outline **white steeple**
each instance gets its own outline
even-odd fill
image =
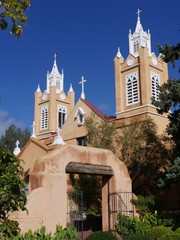
[[[137,9],[139,10],[135,13],[138,15],[137,20],[136,29],[135,27],[135,32],[132,34],[130,29],[129,34],[129,50],[130,54],[131,54],[135,57],[139,56],[139,48],[142,47],[146,47],[148,48],[149,56],[151,55],[151,36],[149,30],[147,31],[149,32],[144,31],[140,20],[140,12],[142,12],[142,10],[141,9]]]
[[[58,70],[57,64],[56,63],[56,59],[57,55],[55,52],[54,57],[54,62],[51,73],[47,72],[47,88],[46,90],[49,94],[49,88],[52,86],[56,86],[56,92],[59,93],[62,91],[63,91],[64,87],[64,74],[62,69],[62,73],[60,74]]]

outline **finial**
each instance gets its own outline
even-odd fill
[[[36,138],[35,129],[35,125],[36,127],[35,121],[33,121],[33,125],[31,126],[33,129],[32,134],[30,138]]]
[[[142,11],[142,9],[138,9],[136,13],[137,15],[138,13],[138,19],[140,19],[140,14]]]
[[[71,83],[70,85],[69,92],[73,92],[74,91]]]
[[[118,59],[119,58],[122,57],[119,46],[118,48],[118,51],[116,55]]]
[[[36,91],[37,92],[41,92],[40,86],[39,83]]]
[[[64,141],[63,140],[61,134],[60,136],[61,130],[58,126],[57,132],[57,136],[55,137],[54,142],[50,145],[65,145]]]
[[[82,88],[81,97],[83,99],[85,99],[84,87],[84,83],[87,81],[84,79],[84,76],[82,76],[82,80],[78,83],[81,84],[82,84]]]
[[[20,143],[17,139],[16,144],[16,146],[13,152],[13,153],[16,157],[20,152],[19,143],[20,145]]]

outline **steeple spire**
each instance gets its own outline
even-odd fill
[[[62,74],[59,73],[56,61],[57,57],[57,55],[55,52],[54,57],[54,61],[52,69],[53,70],[49,73],[48,71],[47,76],[47,87],[46,91],[49,92],[49,88],[52,86],[56,86],[56,92],[59,93],[65,89],[63,89],[64,87],[64,74],[62,70]]]
[[[140,9],[138,9],[136,13],[138,15],[136,27],[135,32],[138,33],[141,31],[143,31],[143,28],[141,24],[140,17],[140,13],[143,11]]]
[[[142,47],[147,47],[148,49],[149,57],[151,54],[151,36],[149,30],[147,31],[149,32],[144,31],[140,20],[140,13],[143,11],[140,9],[138,9],[136,13],[138,15],[137,18],[137,22],[135,30],[133,34],[132,34],[130,29],[129,34],[129,51],[134,57],[138,57],[139,55],[139,48]]]

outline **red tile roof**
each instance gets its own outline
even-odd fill
[[[86,99],[83,99],[81,98],[82,101],[94,111],[97,115],[106,120],[110,120],[115,119],[115,116],[110,116],[103,113],[92,104]]]

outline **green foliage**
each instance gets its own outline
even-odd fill
[[[174,68],[175,66],[175,61],[179,59],[180,57],[180,43],[178,43],[178,44],[174,46],[175,45],[170,45],[167,43],[166,42],[164,47],[160,45],[158,47],[159,52],[162,54],[162,58],[166,63],[171,62],[173,66]]]
[[[88,144],[94,147],[99,148],[108,149],[112,151],[114,153],[116,153],[119,146],[119,140],[117,136],[117,132],[116,127],[114,123],[103,120],[99,123],[95,121],[95,116],[93,115],[91,116],[86,118],[85,120],[85,124],[84,124],[87,130],[87,138]]]
[[[34,231],[30,230],[26,233],[22,234],[19,233],[15,235],[8,238],[8,239],[13,240],[76,240],[78,239],[78,235],[76,230],[71,226],[63,229],[60,225],[57,225],[56,227],[56,231],[53,235],[51,232],[49,233],[46,232],[46,228],[43,226],[39,229],[38,230],[33,232]],[[5,237],[0,240],[6,240],[7,238],[6,239]]]
[[[27,20],[27,17],[24,12],[27,10],[30,5],[30,0],[1,0],[0,3],[0,11],[1,9],[0,18],[0,29],[3,30],[4,30],[8,28],[9,23],[11,23],[11,33],[17,36],[22,36],[22,25],[26,24]]]
[[[145,235],[141,234],[130,234],[126,236],[125,235],[124,240],[152,240],[152,239]]]
[[[138,209],[138,213],[139,213],[141,217],[145,216],[145,214],[150,213],[154,211],[155,204],[154,197],[153,195],[145,196],[139,195],[137,199],[133,199],[131,200],[132,204],[134,204],[137,209]]]
[[[21,178],[23,175],[23,170],[21,166],[20,165],[20,160],[16,159],[16,157],[10,151],[3,147],[0,147],[0,238],[4,235],[8,236],[13,233],[17,231],[18,233],[18,225],[16,222],[8,220],[9,216],[10,213],[15,211],[19,209],[24,210],[26,210],[25,206],[26,202],[26,195],[24,191],[21,190],[25,187],[23,182]]]
[[[180,234],[173,233],[171,234],[166,234],[162,236],[159,238],[157,239],[160,240],[180,240]]]
[[[13,152],[14,149],[16,145],[16,143],[17,139],[20,143],[20,148],[24,147],[25,143],[26,144],[30,137],[30,134],[29,129],[25,128],[27,129],[22,130],[22,129],[15,126],[16,125],[11,125],[5,132],[5,133],[0,139],[0,146],[4,146]]]
[[[109,232],[104,232],[99,231],[92,233],[88,238],[87,236],[86,240],[105,240],[103,239],[110,240],[117,240],[117,239],[113,233]]]
[[[160,237],[164,235],[173,233],[173,232],[170,228],[162,226],[154,226],[156,227],[152,227],[147,234],[147,236],[151,237],[152,240],[156,240],[160,238]]]
[[[122,236],[126,236],[133,233],[134,234],[146,234],[152,227],[157,225],[157,216],[154,214],[148,213],[141,217],[132,217],[119,214],[118,217],[118,224],[116,224],[116,231]]]
[[[174,231],[174,232],[178,234],[180,234],[180,227],[178,228]]]
[[[101,208],[101,178],[100,176],[90,175],[80,175],[70,174],[69,180],[74,190],[80,192],[78,191],[83,192],[83,200],[86,205],[86,211],[91,211],[100,212]]]
[[[62,228],[61,226],[57,225],[56,228],[56,232],[53,238],[53,240],[76,240],[78,239],[78,235],[76,229],[75,231],[74,227],[71,226],[67,228],[63,229]]]
[[[144,121],[136,123],[126,126],[122,128],[122,136],[120,137],[121,149],[121,155],[120,159],[125,163],[128,168],[130,176],[132,180],[132,184],[133,192],[137,195],[146,195],[151,193],[152,189],[156,187],[158,173],[159,174],[167,164],[169,160],[169,153],[165,147],[167,142],[169,143],[169,138],[162,136],[157,136],[156,126],[152,119],[149,118]]]
[[[168,113],[169,123],[167,128],[167,132],[175,143],[174,151],[171,157],[171,167],[166,170],[159,180],[159,187],[167,187],[173,183],[178,183],[180,180],[180,159],[179,161],[180,155],[180,80],[170,79],[160,87],[159,101],[155,101],[155,99],[152,99],[152,103],[157,107],[157,111],[161,114]],[[159,50],[162,55],[162,59],[166,62],[171,62],[174,68],[175,66],[175,61],[180,60],[180,42],[176,46],[170,45],[166,43],[164,47],[159,46]],[[172,109],[172,111],[168,111]],[[179,71],[180,73],[180,68]]]

